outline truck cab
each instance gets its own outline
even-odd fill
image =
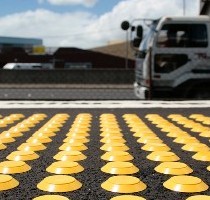
[[[202,99],[210,97],[210,39],[210,18],[207,16],[201,16],[197,17],[163,17],[157,20],[152,20],[148,26],[147,24],[147,30],[139,40],[139,45],[133,42],[134,46],[137,47],[136,52],[136,59],[135,76],[134,91],[137,97],[141,99],[149,99],[162,97],[171,98],[169,97],[194,98]]]

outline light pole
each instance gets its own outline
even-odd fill
[[[125,68],[128,69],[128,29],[126,32],[126,55],[125,64]]]
[[[127,21],[123,21],[121,24],[121,26],[122,30],[126,31],[126,42],[125,46],[126,50],[125,48],[126,55],[125,60],[125,69],[128,69],[128,30],[130,27],[130,23]]]
[[[183,16],[185,16],[186,12],[186,4],[185,0],[183,0]]]

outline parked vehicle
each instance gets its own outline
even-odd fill
[[[53,69],[53,65],[49,63],[7,63],[4,67],[3,65],[3,69],[8,70],[14,70],[25,69],[25,70],[29,69],[33,70],[40,69]]]
[[[163,17],[157,20],[143,19],[141,21],[145,22],[147,29],[147,33],[143,34],[143,26],[139,25],[135,26],[126,22],[122,22],[122,28],[126,30],[130,29],[135,35],[132,41],[133,48],[136,48],[136,60],[135,77],[134,90],[136,95],[141,99],[151,99],[161,97],[167,97],[198,98],[196,99],[210,98],[210,18],[207,16],[201,16],[197,17]]]

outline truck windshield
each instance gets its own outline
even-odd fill
[[[148,51],[150,41],[153,39],[154,35],[154,34],[156,31],[156,27],[159,20],[154,20],[150,26],[148,26],[148,29],[147,29],[142,41],[139,48],[140,52],[147,52],[147,49]]]

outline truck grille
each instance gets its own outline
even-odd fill
[[[141,68],[139,68],[135,70],[135,80],[139,85],[143,77],[143,72]]]

